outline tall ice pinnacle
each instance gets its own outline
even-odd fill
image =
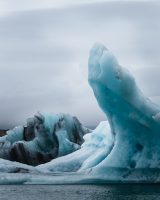
[[[89,61],[89,72],[88,79],[99,105],[107,117],[111,127],[112,133],[115,139],[114,146],[111,152],[105,159],[101,164],[96,167],[96,170],[100,171],[106,169],[106,167],[137,168],[155,168],[160,167],[160,108],[154,104],[148,99],[144,97],[144,96],[137,86],[135,80],[127,70],[121,67],[114,55],[106,48],[100,44],[95,44],[90,52]]]

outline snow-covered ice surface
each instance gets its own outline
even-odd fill
[[[140,182],[155,183],[160,182],[160,142],[159,138],[160,124],[160,108],[149,100],[143,94],[138,88],[134,79],[127,70],[120,66],[116,58],[107,48],[100,44],[96,44],[90,51],[89,62],[89,70],[88,79],[98,103],[105,114],[108,120],[100,123],[96,129],[84,136],[84,141],[79,150],[64,156],[62,152],[67,149],[64,142],[65,134],[61,132],[59,136],[60,145],[59,152],[61,156],[47,163],[33,167],[0,159],[0,183],[43,184],[67,184],[106,183],[111,182],[115,183],[124,182]],[[18,134],[20,128],[16,130]],[[7,167],[5,168],[5,161]]]

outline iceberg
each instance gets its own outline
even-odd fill
[[[83,176],[84,182],[89,180],[92,182],[110,181],[119,182],[123,181],[138,182],[142,181],[153,182],[159,180],[160,154],[159,136],[160,126],[160,108],[145,97],[136,84],[135,80],[130,73],[119,64],[115,56],[103,45],[99,44],[95,44],[91,50],[88,63],[89,68],[88,79],[89,83],[92,88],[98,104],[107,117],[107,121],[102,123],[91,133],[85,135],[84,138],[85,141],[79,150],[66,156],[59,158],[48,163],[37,167],[38,170],[49,172],[75,172],[89,176],[86,180]]]
[[[160,144],[159,140],[160,124],[160,108],[145,97],[137,85],[132,75],[119,64],[115,56],[103,44],[95,44],[91,50],[88,62],[88,80],[99,106],[106,115],[106,121],[100,123],[94,131],[81,125],[77,118],[65,114],[53,115],[46,115],[39,114],[28,120],[26,126],[19,126],[7,132],[7,135],[0,138],[0,158],[0,172],[6,173],[5,183],[10,183],[14,182],[26,184],[66,184],[81,183],[132,182],[148,182],[146,183],[160,182]],[[0,177],[0,184],[4,180]],[[14,176],[15,172],[20,175]],[[12,173],[11,177],[7,173]],[[5,158],[12,161],[4,160]],[[27,172],[27,176],[23,172]]]
[[[11,161],[15,161],[35,166],[44,163],[49,162],[49,161],[58,157],[66,155],[79,149],[84,141],[83,136],[87,133],[91,131],[87,128],[81,125],[78,119],[67,114],[56,114],[58,115],[46,114],[43,115],[39,113],[33,117],[27,120],[27,124],[24,126],[18,126],[11,130],[7,131],[7,135],[0,138],[0,158],[6,159]]]
[[[90,133],[86,134],[84,137],[85,142],[81,145],[81,149],[78,150],[72,153],[62,157],[60,157],[45,164],[40,165],[36,167],[37,170],[41,172],[49,173],[72,172],[77,172],[75,171],[81,172],[85,172],[85,170],[95,166],[101,162],[110,152],[113,146],[113,142],[114,142],[110,129],[109,125],[107,121],[104,121],[99,124],[95,130]]]
[[[98,103],[101,108],[106,115],[114,137],[114,147],[110,153],[101,164],[94,169],[94,173],[101,173],[106,171],[107,167],[126,168],[134,169],[135,168],[159,168],[160,164],[160,147],[159,142],[160,120],[159,116],[160,114],[160,108],[145,97],[136,84],[135,80],[127,70],[121,67],[114,55],[106,48],[100,44],[96,44],[91,50],[89,60],[89,72],[88,79]]]

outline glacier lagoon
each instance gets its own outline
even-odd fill
[[[138,200],[159,200],[160,196],[159,185],[153,185],[131,184],[127,184],[129,185],[121,184],[111,184],[109,185],[33,185],[6,185],[1,185],[0,189],[1,199],[11,199],[16,200],[17,198],[17,194],[18,194],[19,199],[26,200],[35,199],[39,199],[39,200],[43,199],[52,200],[54,199],[59,200],[64,200],[68,199],[73,200],[104,200],[108,199],[115,200]]]
[[[119,64],[115,56],[103,45],[99,44],[95,44],[91,50],[88,63],[88,80],[99,106],[106,115],[106,121],[100,123],[96,130],[91,130],[81,125],[77,119],[68,115],[62,114],[56,116],[41,114],[28,121],[27,125],[18,127],[15,129],[8,131],[7,135],[0,138],[1,147],[0,154],[0,184],[74,184],[129,183],[158,183],[160,180],[160,148],[159,141],[160,119],[160,108],[143,95],[131,74]],[[24,140],[24,134],[29,139]]]

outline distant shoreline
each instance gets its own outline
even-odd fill
[[[0,137],[6,135],[7,130],[0,130]]]

